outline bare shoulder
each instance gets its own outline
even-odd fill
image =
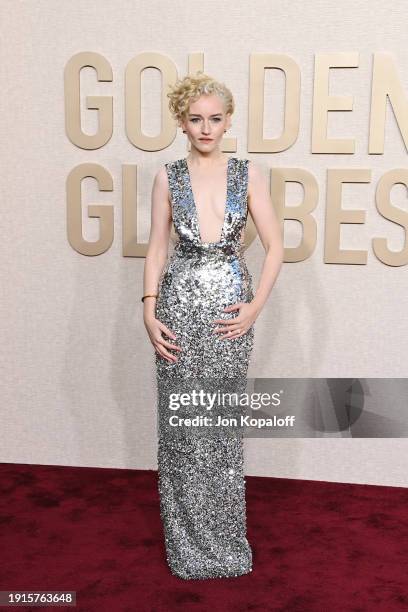
[[[253,162],[255,161],[249,160],[248,160],[248,177],[249,181],[254,182],[265,180],[265,169],[258,163]]]
[[[177,176],[182,164],[182,159],[175,160],[169,161],[161,165],[157,171],[154,180],[155,184],[160,188],[169,190],[169,181],[171,182],[172,176]]]
[[[170,192],[167,169],[165,165],[161,165],[156,172],[154,178],[152,186],[152,196],[154,205],[162,207],[169,209],[171,201]]]
[[[154,181],[157,185],[158,186],[163,188],[168,186],[168,177],[166,167],[165,165],[161,165],[158,169],[155,175],[154,180]]]
[[[154,192],[158,194],[163,198],[169,199],[169,186],[168,175],[167,170],[165,165],[161,165],[156,172],[154,177],[153,184],[152,188]]]
[[[258,163],[253,162],[252,160],[248,160],[248,195],[250,199],[253,193],[258,192],[263,189],[264,191],[267,187],[267,178],[265,168]]]

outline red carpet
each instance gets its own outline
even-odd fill
[[[172,610],[212,612],[216,611],[355,612],[390,612],[408,610],[407,579],[408,544],[408,490],[400,488],[254,477],[246,477],[248,537],[254,551],[254,568],[251,574],[235,578],[200,581],[185,581],[172,575],[166,565],[159,512],[156,472],[108,469],[28,465],[0,464],[1,495],[0,500],[1,552],[0,590],[76,590],[77,606],[71,609],[83,612],[159,612]],[[31,611],[56,609],[37,606],[18,609]]]

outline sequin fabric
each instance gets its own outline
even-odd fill
[[[168,426],[168,397],[181,381],[186,389],[195,376],[219,389],[231,379],[241,381],[244,387],[254,338],[253,325],[244,335],[234,339],[223,339],[212,331],[219,325],[213,323],[213,319],[227,319],[237,317],[240,311],[223,312],[223,308],[237,302],[250,302],[253,298],[252,279],[246,265],[241,237],[247,218],[248,159],[229,157],[227,165],[227,194],[224,219],[219,242],[205,243],[201,241],[198,217],[186,158],[165,164],[169,183],[173,223],[178,239],[161,275],[156,303],[156,317],[176,335],[176,339],[165,339],[181,347],[182,351],[170,350],[179,360],[173,364],[156,354],[158,405],[158,460],[160,511],[163,526],[167,561],[172,573],[184,579],[200,579],[239,576],[252,571],[252,551],[246,536],[246,510],[242,436],[224,432],[220,435],[172,435]]]

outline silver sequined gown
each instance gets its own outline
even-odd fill
[[[173,351],[179,362],[171,363],[156,354],[158,405],[158,460],[160,507],[168,564],[172,573],[184,579],[197,579],[238,576],[252,571],[252,551],[246,536],[246,512],[242,438],[227,435],[219,437],[199,436],[176,440],[163,424],[168,416],[168,394],[175,380],[198,376],[221,382],[224,376],[245,380],[253,344],[254,331],[253,326],[241,337],[229,340],[212,333],[217,324],[211,323],[215,319],[227,319],[237,317],[240,311],[224,313],[223,308],[237,302],[250,302],[253,298],[252,279],[246,265],[241,240],[247,217],[248,159],[229,157],[227,167],[227,197],[221,239],[218,243],[201,243],[198,219],[186,157],[166,164],[174,225],[178,240],[160,278],[159,295],[156,301],[156,317],[176,335],[176,340],[166,339],[180,346],[182,351]]]

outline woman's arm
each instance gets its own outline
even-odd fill
[[[160,277],[167,259],[172,217],[169,196],[168,181],[166,168],[162,167],[156,174],[152,188],[151,222],[150,233],[144,269],[143,294],[158,294]],[[173,331],[156,318],[155,313],[156,297],[147,297],[143,303],[143,316],[145,326],[153,346],[159,355],[171,363],[176,362],[178,358],[167,349],[182,351],[180,347],[167,341],[163,336],[162,333],[173,339],[177,338]]]
[[[226,307],[223,312],[230,312],[239,309],[239,316],[228,320],[217,319],[212,322],[221,325],[212,332],[219,334],[221,339],[232,340],[244,335],[254,323],[265,303],[274,285],[283,262],[284,251],[282,235],[278,220],[271,201],[267,181],[263,173],[257,165],[249,161],[248,172],[248,207],[266,253],[259,283],[254,299],[250,302],[240,302]]]
[[[267,179],[262,171],[257,165],[250,161],[248,167],[248,207],[257,230],[266,254],[257,291],[250,305],[254,306],[257,314],[261,311],[275,283],[283,262],[284,252],[283,240],[281,228],[271,200]]]
[[[157,294],[160,276],[162,272],[167,258],[170,232],[171,228],[171,209],[169,199],[168,182],[166,169],[163,165],[159,170],[154,178],[151,195],[151,221],[150,232],[144,270],[143,289],[143,295],[150,294]],[[148,297],[143,301],[144,311],[144,316],[154,316],[155,308],[156,298]]]

